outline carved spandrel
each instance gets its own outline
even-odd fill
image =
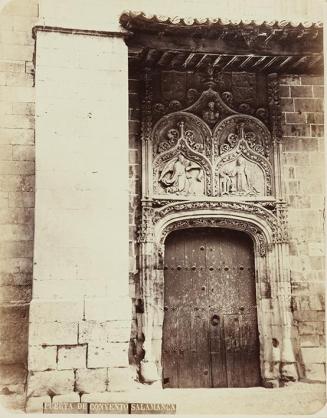
[[[193,115],[188,114],[184,112],[177,112],[175,113],[161,118],[154,127],[152,136],[153,140],[153,156],[156,157],[157,155],[174,147],[180,138],[180,134],[181,124],[183,124],[183,140],[187,142],[188,146],[195,151],[209,156],[211,151],[211,135],[210,131],[200,119]]]
[[[231,116],[225,119],[215,127],[213,132],[214,144],[214,152],[215,156],[223,154],[235,147],[240,139],[244,140],[253,151],[269,158],[272,148],[271,137],[269,132],[263,123],[254,117],[243,115],[234,115],[236,116]]]

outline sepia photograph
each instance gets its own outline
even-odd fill
[[[147,414],[237,416],[327,416],[326,397],[325,298],[325,237],[324,66],[324,26],[327,16],[326,0],[0,0],[0,416],[59,414]]]

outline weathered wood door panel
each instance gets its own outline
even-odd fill
[[[164,387],[244,387],[260,385],[259,351],[255,291],[253,245],[247,234],[230,230],[211,228],[198,228],[173,232],[167,239],[165,258],[165,310],[163,330],[163,347],[162,354]]]

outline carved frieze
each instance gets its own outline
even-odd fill
[[[155,223],[166,216],[176,213],[182,212],[192,212],[200,210],[230,210],[234,212],[246,213],[254,215],[262,219],[269,224],[274,234],[282,228],[275,214],[264,207],[264,203],[269,203],[264,201],[263,204],[244,202],[213,201],[195,201],[193,202],[172,202],[160,208],[154,210],[153,215],[153,222]]]

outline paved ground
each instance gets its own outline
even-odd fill
[[[111,402],[109,401],[124,402],[177,403],[177,414],[195,414],[226,415],[230,414],[239,415],[243,414],[252,415],[275,415],[292,414],[293,416],[314,414],[319,411],[316,416],[327,418],[327,409],[320,411],[324,406],[326,397],[325,386],[321,384],[310,384],[301,382],[284,388],[274,389],[257,388],[223,389],[168,389],[164,390],[149,388],[126,393],[101,393],[93,395],[86,395],[85,401]],[[16,409],[12,412],[23,413],[23,398],[15,398],[11,396],[0,396],[0,403],[5,406]]]

